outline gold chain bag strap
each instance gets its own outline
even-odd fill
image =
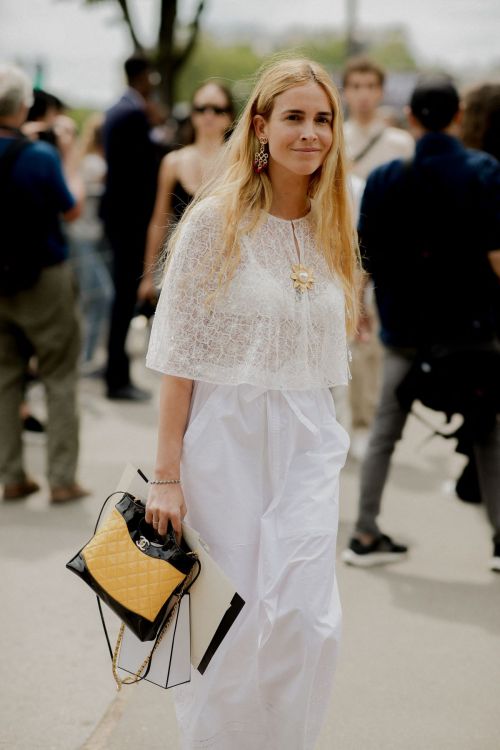
[[[125,628],[125,624],[121,624],[116,643],[112,656],[112,672],[117,686],[117,690],[120,691],[122,686],[136,683],[146,678],[149,672],[154,654],[164,637],[172,621],[176,614],[183,596],[194,582],[200,573],[198,572],[193,580],[176,596],[176,600],[167,616],[163,625],[150,652],[139,667],[135,674],[129,677],[122,678],[118,673],[118,661],[122,644]]]
[[[104,503],[99,514],[92,539],[67,563],[66,567],[85,581],[95,593],[118,688],[123,684],[131,684],[145,678],[149,670],[153,654],[176,612],[180,600],[193,584],[200,574],[201,566],[197,556],[187,546],[183,539],[178,546],[172,524],[169,525],[165,539],[158,537],[154,528],[145,522],[145,507],[129,493],[118,492],[109,496]],[[135,677],[122,679],[117,676],[116,665],[125,625],[142,641],[155,641],[150,654],[139,669]],[[122,624],[115,649],[111,645],[102,611],[101,600],[107,604],[121,620]],[[121,498],[100,526],[100,521],[107,502],[116,494],[120,494]]]

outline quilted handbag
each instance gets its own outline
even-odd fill
[[[157,638],[171,610],[199,576],[200,564],[197,557],[182,540],[178,546],[171,523],[165,539],[159,538],[151,525],[145,522],[145,507],[129,493],[112,493],[123,495],[100,527],[99,522],[109,496],[100,512],[92,538],[65,566],[85,581],[97,595],[101,617],[105,626],[99,599],[105,602],[128,628],[142,641],[149,641]],[[111,649],[105,628],[108,645]]]

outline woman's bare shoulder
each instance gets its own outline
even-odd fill
[[[178,170],[179,160],[177,151],[171,151],[163,157],[161,161],[159,175],[160,181],[171,183],[175,182],[178,178]]]

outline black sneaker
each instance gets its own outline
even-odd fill
[[[130,383],[119,388],[113,389],[108,389],[107,398],[113,400],[117,400],[137,402],[145,402],[150,400],[151,396],[149,392]]]
[[[490,570],[495,572],[500,573],[500,543],[494,543],[493,555],[490,562]]]
[[[23,430],[26,431],[39,434],[45,432],[45,427],[37,418],[30,414],[23,419]]]
[[[359,539],[354,537],[350,540],[349,547],[343,551],[341,558],[347,564],[360,567],[368,567],[396,562],[402,559],[406,556],[408,549],[406,546],[394,543],[390,537],[386,535],[381,535],[369,544],[362,544]]]

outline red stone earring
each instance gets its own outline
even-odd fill
[[[255,154],[254,163],[253,167],[256,174],[259,174],[267,169],[268,166],[269,154],[265,147],[267,143],[267,138],[260,138],[260,145],[261,143],[259,150]]]

